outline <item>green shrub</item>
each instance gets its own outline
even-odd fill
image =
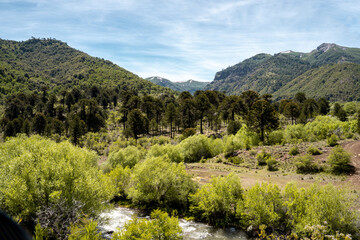
[[[256,158],[258,162],[258,165],[261,166],[267,165],[267,160],[271,158],[272,157],[270,153],[268,153],[264,150],[262,150],[262,152],[257,155]]]
[[[156,144],[157,145],[152,146],[148,152],[146,157],[166,157],[171,160],[169,161],[180,163],[178,162],[182,162],[184,160],[179,147],[169,144],[164,145],[160,145]]]
[[[284,201],[284,206],[286,209],[288,222],[288,226],[292,228],[294,232],[298,233],[302,239],[306,237],[311,237],[306,235],[308,231],[306,230],[309,226],[324,225],[326,226],[326,235],[335,234],[338,232],[343,232],[353,234],[359,231],[357,225],[359,219],[359,215],[357,211],[354,210],[356,196],[352,194],[344,188],[329,184],[325,186],[314,184],[307,188],[299,188],[294,184],[290,183],[285,186]],[[324,238],[311,238],[314,239],[326,239]]]
[[[178,145],[177,146],[182,154],[185,162],[187,163],[192,162],[199,162],[202,158],[206,159],[209,158],[214,157],[213,152],[211,148],[211,141],[213,141],[214,140],[208,138],[204,135],[196,135],[188,138],[184,140]]]
[[[75,220],[81,213],[88,214],[92,216],[102,210],[104,206],[102,203],[109,201],[113,196],[115,191],[107,179],[98,168],[97,163],[98,157],[95,152],[73,146],[70,142],[57,143],[39,136],[33,136],[29,138],[22,136],[21,137],[11,138],[4,143],[0,144],[0,208],[10,215],[27,223],[40,218],[40,223],[45,222],[51,223],[48,226],[52,228],[52,223],[61,226],[66,229],[70,222]],[[55,217],[52,212],[63,214]]]
[[[230,121],[227,127],[227,134],[230,135],[234,135],[240,130],[242,125],[241,122],[237,121]]]
[[[332,134],[327,140],[327,144],[332,147],[336,146],[338,144],[338,140],[339,140],[338,136],[334,134]]]
[[[257,228],[258,227],[263,224],[270,226],[277,226],[280,220],[285,213],[283,207],[281,192],[280,188],[276,185],[265,183],[260,184],[257,184],[248,190],[244,196],[244,209],[237,207],[237,215],[241,217],[245,217],[247,224]]]
[[[294,156],[298,155],[299,153],[299,151],[298,146],[293,146],[289,151],[289,155]]]
[[[240,178],[233,173],[232,173],[225,177],[216,177],[211,179],[211,182],[204,185],[199,189],[197,190],[195,194],[190,195],[190,199],[191,203],[190,210],[194,215],[194,216],[200,220],[205,220],[205,221],[215,225],[224,227],[234,223],[235,219],[236,211],[239,202],[242,202],[243,198],[243,190],[240,182]]]
[[[109,156],[108,161],[112,167],[113,168],[114,168],[119,165],[125,167],[127,166],[131,168],[135,166],[143,157],[144,155],[144,151],[137,148],[138,147],[132,146],[127,146],[126,148],[118,150],[117,152],[111,152]]]
[[[323,153],[317,148],[311,145],[311,146],[308,147],[307,152],[312,155],[319,155]]]
[[[160,210],[154,210],[150,216],[150,220],[146,219],[140,219],[135,217],[129,222],[125,224],[124,228],[120,231],[113,234],[112,239],[115,240],[141,239],[142,240],[151,240],[155,239],[178,240],[182,239],[182,229],[179,224],[179,221],[177,217],[169,217],[167,213]]]
[[[272,131],[269,135],[267,139],[269,145],[273,145],[282,144],[284,143],[284,131],[282,130],[275,130],[277,131]]]
[[[297,157],[295,160],[296,172],[299,173],[303,174],[310,173],[317,173],[321,171],[322,169],[315,163],[314,162],[312,156],[308,154],[305,154],[307,155]]]
[[[167,159],[162,157],[148,158],[134,167],[133,173],[129,185],[130,186],[127,192],[130,199],[137,205],[142,205],[153,208],[157,206],[162,207],[169,207],[181,210],[182,209],[186,209],[188,201],[188,195],[195,191],[195,184],[187,173],[183,163],[179,163],[179,164],[171,162]]]
[[[96,240],[102,240],[101,233],[98,229],[98,223],[95,221],[91,219],[81,219],[81,221],[75,225],[71,225],[71,232],[69,236],[68,237],[69,240],[87,239]]]
[[[272,157],[271,157],[266,160],[267,168],[268,171],[277,171],[278,169],[278,162]]]
[[[341,146],[336,146],[331,152],[328,158],[328,163],[330,166],[330,171],[335,174],[351,173],[349,172],[351,172],[353,168],[350,164],[351,157],[349,153],[344,150]]]
[[[240,165],[239,164],[244,162],[244,161],[241,157],[235,156],[231,157],[230,156],[227,160],[232,163],[236,165]]]
[[[286,128],[284,133],[285,141],[289,143],[297,143],[300,141],[305,141],[307,140],[307,136],[305,132],[305,128],[303,124],[298,124],[294,125],[288,125]]]
[[[107,174],[111,182],[112,186],[116,187],[115,188],[115,195],[120,197],[124,197],[130,180],[131,172],[130,168],[126,167],[124,168],[120,165]]]

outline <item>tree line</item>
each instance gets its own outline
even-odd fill
[[[163,135],[167,134],[174,138],[174,134],[198,128],[202,135],[205,131],[218,132],[224,125],[228,127],[228,133],[234,134],[240,128],[242,122],[259,134],[261,140],[264,141],[269,132],[279,127],[279,114],[283,114],[291,123],[304,123],[317,115],[325,115],[329,113],[329,102],[323,98],[318,100],[306,98],[305,94],[299,93],[291,100],[287,99],[276,102],[272,101],[270,94],[261,95],[255,91],[249,90],[238,96],[228,96],[221,92],[209,90],[203,91],[196,91],[193,96],[188,92],[183,92],[177,95],[167,93],[156,96],[152,95],[138,95],[135,91],[117,88],[113,89],[94,86],[81,89],[76,87],[68,91],[64,90],[58,94],[49,94],[48,89],[44,88],[39,92],[25,93],[16,94],[8,97],[5,104],[4,115],[1,122],[4,138],[14,136],[19,133],[44,135],[49,136],[53,134],[71,139],[77,145],[80,138],[88,132],[97,132],[101,130],[106,130],[106,122],[109,110],[115,111],[120,117],[115,124],[122,128],[124,136],[138,139],[142,134]],[[334,113],[342,120],[346,120],[346,112],[339,104],[335,104]]]

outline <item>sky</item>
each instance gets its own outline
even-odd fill
[[[173,81],[184,81],[191,79],[202,81],[212,81],[217,72],[259,53],[268,53],[272,54],[287,50],[309,52],[324,42],[351,47],[360,47],[360,3],[356,0],[184,0],[41,0],[0,0],[0,39],[23,41],[32,37],[41,38],[53,38],[66,42],[70,46],[96,57],[107,59],[142,77],[160,76]]]

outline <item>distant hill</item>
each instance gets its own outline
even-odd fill
[[[186,91],[187,91],[193,94],[198,90],[203,90],[208,83],[209,85],[209,82],[202,82],[193,80],[189,80],[184,82],[173,82],[167,79],[154,76],[156,77],[150,77],[145,79],[151,82],[160,86],[171,88],[173,90],[181,92]]]
[[[338,64],[332,64],[319,67],[308,71],[291,81],[283,87],[273,94],[274,98],[291,98],[298,92],[302,92],[306,93],[306,96],[312,98],[317,98],[324,97],[332,101],[360,101],[360,97],[359,93],[360,89],[360,64],[348,63],[340,63]]]
[[[315,95],[309,91],[313,88],[314,82],[303,80],[310,74],[314,74],[320,67],[332,64],[339,64],[348,62],[355,63],[351,69],[355,68],[356,64],[360,64],[360,49],[344,47],[333,44],[324,43],[309,53],[286,51],[273,55],[263,53],[256,55],[237,64],[216,73],[214,80],[205,89],[224,91],[229,94],[238,94],[249,89],[254,90],[262,94],[269,93],[278,98],[285,97],[293,97],[296,92],[300,91],[304,91],[306,95],[317,97],[325,96],[330,99],[337,100],[345,99],[333,88],[319,92]],[[346,78],[350,69],[348,69],[337,75],[337,80],[340,82]],[[325,74],[326,70],[332,68],[329,66],[319,71]],[[353,89],[357,87],[354,81],[354,85],[348,87]],[[297,84],[294,82],[301,80],[303,84]],[[348,98],[357,99],[355,95]],[[332,84],[326,84],[326,86],[335,86]],[[295,89],[301,85],[301,89]]]
[[[20,42],[0,39],[0,92],[2,96],[17,92],[22,92],[30,90],[38,90],[45,88],[52,92],[59,92],[60,90],[72,88],[75,86],[79,87],[96,85],[104,87],[134,90],[139,93],[151,93],[155,94],[163,92],[172,92],[172,90],[155,85],[124,69],[109,61],[94,57],[70,47],[66,43],[53,39],[33,39]]]

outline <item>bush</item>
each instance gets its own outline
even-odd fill
[[[277,131],[272,131],[269,135],[267,139],[269,145],[273,145],[282,144],[284,143],[284,131],[282,130],[275,130]]]
[[[239,164],[244,162],[244,161],[241,157],[235,156],[231,157],[230,158],[229,156],[228,161],[236,165],[240,165]]]
[[[98,223],[95,221],[91,219],[83,219],[78,223],[76,224],[71,226],[70,230],[71,232],[69,236],[68,237],[69,240],[88,239],[95,240],[102,240],[101,234],[98,230]]]
[[[117,166],[117,167],[107,174],[112,184],[115,188],[116,194],[116,196],[120,197],[124,197],[128,186],[129,180],[130,182],[131,170],[127,167],[123,168],[122,166]]]
[[[148,152],[146,157],[148,158],[151,157],[167,157],[170,161],[179,163],[183,161],[184,161],[183,157],[180,151],[180,148],[176,146],[169,144],[164,145],[160,145],[156,144],[157,145],[152,146]]]
[[[286,208],[288,224],[296,233],[300,234],[301,240],[304,237],[310,237],[305,235],[309,226],[322,225],[326,225],[326,234],[336,234],[336,232],[344,232],[352,234],[359,231],[357,225],[359,218],[357,211],[354,211],[355,197],[350,192],[343,188],[336,187],[330,184],[323,186],[316,184],[311,185],[309,188],[297,188],[295,184],[286,184],[284,198],[284,205]],[[319,240],[324,238],[315,238]]]
[[[0,144],[0,208],[12,216],[27,222],[33,221],[37,214],[43,215],[42,212],[53,209],[69,209],[69,212],[77,216],[81,213],[93,215],[100,211],[104,207],[103,203],[110,200],[113,197],[114,189],[98,168],[97,163],[98,156],[94,153],[82,148],[74,147],[71,143],[67,142],[57,143],[39,136],[33,136],[29,138],[22,136],[15,138],[10,138],[7,142]],[[58,223],[65,227],[70,224],[65,215],[64,222]]]
[[[245,216],[247,224],[257,228],[261,225],[264,224],[268,226],[277,226],[281,218],[285,214],[283,210],[282,198],[280,188],[276,185],[265,183],[257,184],[248,190],[245,195],[244,200],[244,209],[238,207],[238,216]]]
[[[298,146],[293,146],[289,151],[289,155],[294,156],[298,155],[299,153],[299,151]]]
[[[240,178],[232,173],[225,177],[220,177],[212,178],[210,183],[205,184],[201,188],[197,190],[195,194],[190,195],[190,199],[191,203],[190,210],[199,220],[205,220],[205,221],[215,225],[224,227],[235,222],[236,209],[239,204],[238,203],[243,201],[243,190],[240,183]]]
[[[257,155],[256,158],[258,162],[258,165],[261,166],[267,165],[267,160],[271,158],[272,157],[270,153],[265,152],[265,150],[261,150],[263,151]]]
[[[160,210],[154,210],[150,216],[150,220],[144,219],[139,219],[135,217],[129,222],[125,224],[125,227],[119,232],[114,232],[112,239],[115,240],[122,240],[135,239],[150,240],[155,239],[178,240],[182,239],[182,229],[179,224],[179,221],[177,217],[169,217],[167,213]]]
[[[180,151],[183,155],[184,160],[186,163],[193,162],[198,162],[203,158],[205,159],[210,158],[214,156],[211,147],[211,143],[212,139],[210,139],[203,135],[195,135],[197,136],[192,136],[184,140],[178,145],[177,146],[180,150]]]
[[[234,135],[240,130],[242,125],[241,122],[237,121],[230,121],[227,127],[227,134],[230,135]]]
[[[353,171],[353,167],[350,164],[350,162],[351,158],[349,153],[344,150],[341,146],[336,146],[331,152],[328,158],[328,163],[330,166],[330,171],[335,174],[338,174],[349,173]]]
[[[277,171],[278,169],[278,162],[272,157],[271,157],[266,160],[267,168],[268,171]]]
[[[127,146],[126,148],[118,150],[117,152],[111,152],[109,156],[108,161],[112,167],[113,168],[114,168],[119,165],[123,166],[124,167],[128,167],[132,168],[133,167],[143,158],[144,152],[136,147],[134,146]]]
[[[305,141],[307,140],[307,136],[305,132],[305,128],[303,124],[298,124],[294,125],[288,125],[285,130],[284,135],[286,142],[291,143],[297,143],[300,141]]]
[[[336,146],[338,144],[338,140],[339,140],[338,136],[334,134],[332,134],[327,140],[327,144],[332,147]]]
[[[310,173],[317,173],[321,171],[321,167],[319,167],[315,162],[314,164],[313,159],[311,155],[307,154],[307,155],[297,157],[295,160],[296,172],[299,173],[303,174]]]
[[[323,153],[317,148],[313,146],[309,146],[307,150],[308,153],[312,155],[319,155]]]
[[[171,163],[168,159],[159,157],[152,157],[146,159],[144,162],[137,164],[134,168],[133,174],[129,184],[130,186],[128,190],[128,196],[135,204],[142,205],[152,208],[157,206],[162,207],[171,207],[177,209],[186,209],[188,201],[188,195],[195,191],[195,184],[187,173],[183,163]]]

